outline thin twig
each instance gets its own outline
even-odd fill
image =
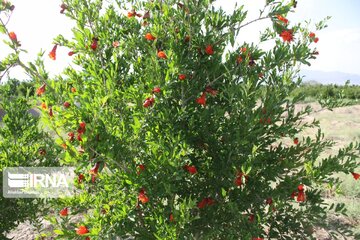
[[[9,15],[7,20],[4,26],[6,26],[9,22],[12,15],[13,11],[11,11],[10,15]]]
[[[11,68],[15,65],[13,64],[9,66],[5,69],[4,73],[0,76],[0,83],[2,79],[5,75],[10,69]]]
[[[271,17],[268,15],[264,17],[260,17],[258,18],[248,22],[240,26],[238,27],[240,28],[234,29],[235,31],[239,30],[244,27],[248,25],[257,21],[263,20]]]

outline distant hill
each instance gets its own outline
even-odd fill
[[[313,70],[301,70],[300,74],[304,76],[303,81],[306,82],[316,82],[322,84],[331,84],[344,85],[347,80],[350,80],[350,84],[353,85],[360,85],[360,75],[333,71],[335,72],[329,72]]]

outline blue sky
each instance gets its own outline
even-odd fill
[[[317,60],[313,61],[310,69],[314,70],[329,71],[337,71],[360,74],[360,2],[359,0],[298,0],[298,6],[295,13],[289,15],[290,24],[305,20],[310,20],[314,23],[328,16],[332,16],[332,19],[328,22],[329,28],[316,33],[320,40],[316,46],[320,54]],[[46,55],[52,48],[52,39],[60,33],[67,37],[71,38],[71,33],[70,29],[73,24],[63,15],[59,13],[61,1],[55,0],[38,0],[34,1],[26,0],[13,0],[12,2],[16,7],[9,25],[9,30],[16,33],[24,48],[30,53],[22,56],[25,60],[30,61],[35,58],[40,49],[46,50]],[[232,10],[235,2],[241,3],[245,3],[249,11],[248,20],[256,18],[258,11],[263,5],[266,0],[253,0],[249,1],[241,0],[219,0],[216,5],[230,11]],[[71,58],[67,56],[68,49],[62,48],[58,48],[57,61],[52,61],[45,56],[45,64],[52,74],[56,74],[61,72],[62,68],[71,63]],[[241,41],[257,41],[259,29],[269,24],[269,22],[263,21],[255,24],[244,29],[244,33],[239,34]],[[11,76],[23,79],[27,77],[17,71],[12,71]],[[8,53],[1,44],[0,59]]]

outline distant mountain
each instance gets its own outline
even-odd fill
[[[301,70],[300,73],[303,77],[304,75],[303,81],[306,82],[316,82],[322,84],[331,84],[344,85],[347,80],[350,80],[350,85],[360,85],[360,75],[333,71],[335,72],[329,72],[313,70]]]

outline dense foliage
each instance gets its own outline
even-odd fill
[[[132,236],[138,239],[297,239],[312,238],[314,225],[320,225],[329,207],[324,201],[320,191],[326,186],[340,184],[332,173],[343,172],[358,177],[354,172],[360,145],[353,144],[339,151],[338,155],[321,158],[320,154],[335,143],[324,140],[320,128],[316,136],[304,138],[301,134],[305,128],[318,128],[318,122],[305,123],[301,120],[310,112],[310,107],[296,113],[294,107],[299,98],[288,99],[289,95],[301,82],[296,70],[302,64],[308,64],[317,54],[314,44],[320,40],[302,24],[292,24],[286,17],[288,12],[296,9],[296,1],[277,2],[268,0],[258,19],[245,23],[246,12],[242,6],[235,8],[231,15],[213,7],[213,0],[198,0],[181,3],[174,0],[134,1],[127,2],[120,0],[105,4],[100,0],[65,0],[60,11],[76,22],[73,39],[57,36],[48,57],[56,61],[56,48],[67,47],[75,65],[66,68],[62,74],[50,80],[40,58],[34,63],[24,64],[19,57],[20,47],[16,35],[3,25],[3,31],[11,40],[8,44],[15,52],[1,63],[3,70],[14,64],[22,66],[33,79],[37,86],[35,103],[40,111],[40,128],[52,134],[55,143],[45,147],[46,152],[60,151],[48,164],[75,166],[79,178],[75,180],[78,187],[75,197],[48,201],[57,212],[45,215],[57,229],[47,234],[62,239],[111,239]],[[252,22],[266,19],[272,21],[273,27],[263,31],[261,41],[272,41],[275,45],[269,52],[252,43],[236,43],[237,34],[246,34],[245,30]],[[15,154],[11,160],[19,164],[23,156]],[[3,5],[2,11],[11,11],[11,4]],[[344,212],[344,205],[337,205],[336,212]],[[13,130],[23,126],[15,121],[12,126]],[[316,30],[324,28],[324,21],[316,25]],[[35,134],[29,128],[24,134]],[[341,234],[352,234],[339,228]]]
[[[25,167],[44,166],[58,166],[59,164],[56,159],[58,152],[54,147],[53,139],[49,133],[39,131],[38,127],[39,119],[28,111],[31,107],[28,96],[22,96],[20,92],[31,92],[31,88],[22,87],[18,88],[14,83],[18,81],[8,81],[5,85],[0,87],[0,93],[2,98],[0,104],[0,111],[7,114],[0,121],[1,126],[0,131],[0,187],[2,190],[3,184],[2,174],[4,167],[12,167],[21,166]],[[0,229],[0,239],[4,238],[3,234],[15,227],[18,223],[29,219],[34,225],[40,228],[40,224],[38,217],[40,213],[46,214],[44,201],[37,199],[8,199],[0,197],[0,207],[2,211],[0,215],[1,228]],[[19,86],[26,86],[25,82]],[[23,89],[21,91],[16,90]]]

